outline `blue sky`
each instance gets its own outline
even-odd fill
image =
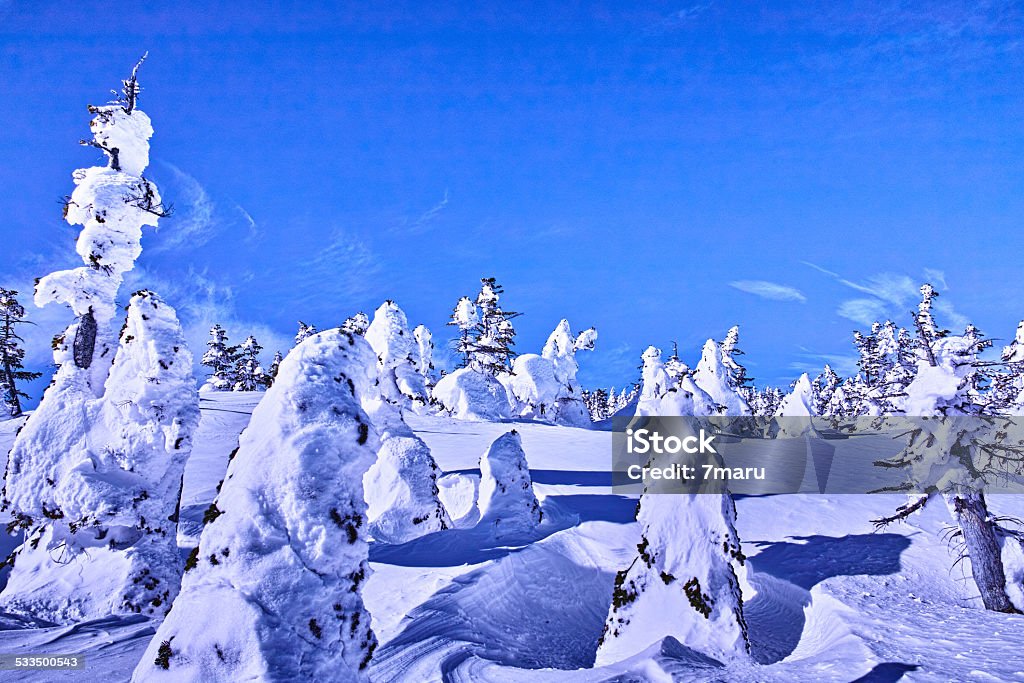
[[[598,350],[581,360],[584,385],[620,385],[634,379],[642,348],[676,342],[692,364],[703,341],[738,323],[750,373],[760,382],[784,384],[830,360],[849,372],[851,332],[877,316],[907,324],[917,285],[928,278],[941,290],[946,325],[960,325],[968,317],[992,337],[1008,338],[1024,314],[1018,284],[1024,199],[1023,10],[1012,2],[856,3],[530,3],[517,10],[490,3],[393,2],[374,10],[343,3],[275,3],[273,8],[237,2],[136,3],[112,0],[101,4],[0,2],[0,78],[6,98],[0,169],[0,282],[28,291],[33,277],[79,264],[72,245],[78,230],[61,222],[58,199],[72,190],[70,172],[98,160],[76,142],[88,133],[87,103],[101,102],[146,49],[141,106],[155,121],[151,174],[178,213],[143,238],[144,253],[128,287],[151,286],[177,307],[195,340],[212,319],[223,322],[233,338],[255,331],[270,351],[288,343],[298,318],[326,327],[393,297],[411,318],[448,337],[443,325],[458,296],[475,293],[480,276],[495,276],[506,286],[508,307],[521,311],[518,351],[537,351],[560,318],[600,330]],[[68,320],[61,310],[34,310],[32,361],[46,363],[49,336]]]

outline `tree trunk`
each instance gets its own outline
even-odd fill
[[[954,493],[946,494],[946,502],[963,535],[963,538],[971,564],[972,574],[986,609],[993,611],[1009,613],[1019,613],[1008,598],[1005,585],[1006,581],[1001,558],[1001,550],[996,536],[994,523],[990,519],[983,492],[967,489],[963,489]]]

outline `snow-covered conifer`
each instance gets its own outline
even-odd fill
[[[265,389],[270,382],[259,360],[259,355],[263,348],[251,334],[243,342],[239,347],[234,370],[234,378],[235,382],[232,388],[235,391],[257,391]]]
[[[837,390],[839,390],[842,380],[829,364],[826,364],[822,373],[817,376],[813,382],[813,401],[814,413],[817,415],[834,415],[830,410],[835,407],[833,399]]]
[[[7,502],[26,531],[26,543],[15,551],[15,565],[0,600],[3,609],[61,622],[135,613],[163,616],[178,590],[181,569],[176,542],[176,514],[184,468],[199,419],[198,398],[192,373],[192,358],[173,309],[145,290],[133,296],[103,397],[83,400],[51,388],[12,449],[5,491]]]
[[[751,414],[749,406],[737,390],[728,367],[724,364],[721,347],[713,339],[708,339],[703,347],[702,356],[692,376],[696,385],[706,392],[714,403],[721,407],[722,414],[731,417],[746,416]]]
[[[280,351],[276,351],[272,360],[272,362],[266,374],[267,384],[268,387],[273,384],[279,374],[280,366],[283,360],[283,357]]]
[[[1024,347],[1024,321],[1021,321],[1017,328],[1014,340],[1002,349],[1001,360],[1004,365],[1004,370],[994,376],[991,401],[992,411],[996,413],[1007,414],[1020,414],[1024,405]]]
[[[299,344],[307,338],[319,332],[315,326],[316,325],[308,324],[300,320],[298,322],[298,328],[294,340],[295,345]]]
[[[180,594],[137,666],[132,681],[363,681],[377,642],[361,594],[369,573],[362,477],[374,460],[378,437],[359,401],[375,380],[372,352],[361,338],[334,329],[312,336],[293,349],[284,360],[277,380],[256,408],[249,425],[242,434],[219,495],[207,513],[208,522],[188,566]]]
[[[720,345],[723,365],[728,369],[731,386],[745,399],[754,378],[748,377],[746,368],[738,362],[738,357],[744,355],[743,351],[738,348],[739,338],[739,326],[734,326],[729,329],[725,338]]]
[[[421,407],[430,402],[424,379],[416,365],[416,358],[419,351],[416,339],[409,330],[406,316],[394,301],[387,300],[377,309],[371,323],[365,333],[365,337],[377,355],[380,378],[380,392],[384,399],[403,407]]]
[[[516,332],[510,321],[521,314],[504,310],[500,304],[500,298],[504,291],[494,278],[481,278],[481,290],[474,303],[480,314],[469,344],[469,361],[472,368],[493,376],[505,375],[510,371],[512,360],[515,354],[512,349]],[[460,301],[456,309],[456,315],[460,314],[460,308],[465,305]],[[461,323],[453,317],[453,321],[461,327]]]
[[[587,427],[591,424],[590,414],[583,400],[582,389],[577,380],[578,364],[574,356],[577,351],[593,349],[598,335],[594,328],[590,328],[574,336],[567,320],[562,320],[549,337],[540,356],[533,354],[524,354],[515,359],[509,386],[522,408],[520,414],[570,426]]]
[[[200,364],[210,368],[210,374],[203,390],[230,391],[236,383],[235,366],[238,359],[238,347],[229,345],[227,334],[219,324],[215,324],[210,331],[210,338],[207,342],[207,350],[202,357]]]
[[[413,335],[416,341],[417,346],[417,350],[415,362],[415,368],[423,378],[424,385],[428,391],[433,387],[435,381],[434,376],[434,367],[433,360],[434,344],[431,331],[426,326],[421,324],[416,327],[413,331]]]
[[[341,326],[341,331],[357,335],[364,335],[369,327],[370,321],[369,317],[363,312],[358,312],[345,320]]]
[[[714,415],[718,413],[718,406],[710,396],[694,382],[692,377],[685,375],[680,378],[674,378],[669,374],[661,357],[661,349],[651,346],[642,355],[642,382],[637,403],[636,416],[671,416]]]
[[[517,431],[513,430],[497,438],[480,459],[481,480],[479,490],[480,524],[492,529],[498,537],[531,531],[542,521],[542,511],[533,490],[532,482],[521,438]]]
[[[611,605],[597,653],[596,665],[600,666],[623,660],[645,649],[661,638],[671,636],[686,646],[721,661],[748,658],[749,649],[742,597],[735,567],[745,561],[735,523],[735,507],[729,492],[719,492],[666,494],[645,492],[640,499],[637,518],[641,528],[641,539],[632,562],[616,574]]]
[[[126,272],[131,270],[141,250],[141,228],[166,215],[154,185],[141,175],[148,162],[148,141],[153,132],[148,117],[137,108],[138,88],[134,70],[122,101],[109,106],[91,107],[93,143],[108,156],[108,165],[78,170],[72,175],[77,186],[64,208],[67,222],[84,225],[75,247],[85,266],[44,276],[36,286],[36,304],[66,303],[77,320],[53,344],[58,369],[40,404],[19,433],[10,454],[4,489],[5,504],[29,540],[16,551],[19,559],[0,600],[7,611],[23,611],[48,620],[65,621],[127,613],[162,614],[177,588],[178,571],[174,519],[183,466],[191,445],[191,435],[199,415],[190,357],[173,310],[150,293],[139,293],[129,303],[128,320],[118,344],[116,295]]]
[[[461,357],[460,367],[464,368],[469,366],[472,349],[472,334],[479,322],[479,314],[476,306],[470,298],[465,296],[459,299],[447,324],[456,327],[460,333],[455,345],[455,350]]]
[[[41,373],[25,371],[23,363],[25,352],[22,347],[23,339],[17,334],[17,326],[29,322],[25,317],[25,310],[17,299],[18,291],[0,288],[0,409],[0,416],[19,417],[22,413],[21,399],[29,396],[20,389],[17,383],[31,381],[40,377]]]

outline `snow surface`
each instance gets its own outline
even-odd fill
[[[527,681],[569,683],[604,681],[855,681],[1024,681],[1024,658],[1019,643],[1024,617],[982,611],[965,562],[951,568],[954,557],[940,536],[951,521],[942,505],[932,505],[902,524],[876,534],[869,520],[890,513],[906,499],[899,495],[799,495],[739,497],[736,524],[747,560],[741,580],[753,662],[723,666],[691,649],[653,634],[648,649],[623,661],[591,670],[611,598],[614,574],[634,559],[641,528],[632,520],[637,499],[611,493],[609,433],[529,423],[517,423],[535,489],[546,518],[533,536],[509,544],[474,529],[455,528],[401,545],[370,543],[371,576],[362,594],[380,644],[369,672],[373,681]],[[0,681],[127,681],[160,622],[140,616],[105,619],[70,626],[42,627],[0,615],[0,653],[80,652],[91,658],[88,672],[0,672]],[[209,506],[258,394],[219,393],[202,397],[202,419],[185,475],[184,499],[191,506]],[[458,489],[478,475],[478,458],[510,424],[456,421],[445,417],[408,416],[413,431],[427,443],[446,476],[439,479],[443,497],[447,476]],[[988,501],[996,514],[1024,516],[1024,499],[1001,494]],[[0,453],[8,450],[19,421],[0,422]]]

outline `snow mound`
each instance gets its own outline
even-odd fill
[[[409,435],[386,438],[382,444],[376,461],[367,472],[364,483],[368,505],[368,519],[374,539],[395,544],[403,543],[424,535],[449,528],[452,523],[438,497],[437,478],[439,471],[427,445],[410,431]]]
[[[452,416],[458,419],[484,421],[497,421],[511,417],[510,413],[508,395],[504,386],[491,375],[468,368],[462,368],[442,377],[435,386],[433,395]]]

